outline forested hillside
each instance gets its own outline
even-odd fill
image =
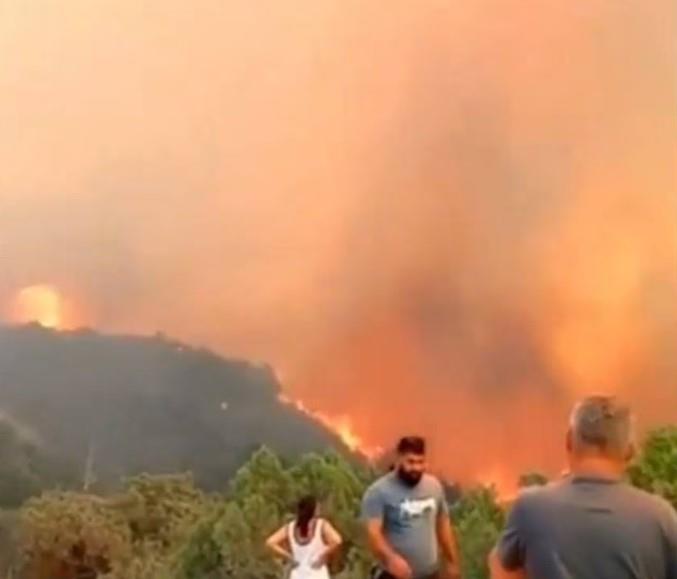
[[[278,399],[280,387],[270,367],[223,358],[207,350],[190,347],[159,335],[154,337],[106,336],[89,330],[58,333],[33,325],[22,327],[0,327],[0,450],[4,457],[2,469],[11,463],[13,476],[32,481],[29,486],[42,484],[29,472],[36,466],[32,456],[40,457],[57,479],[89,479],[100,486],[116,481],[121,477],[146,472],[191,471],[204,488],[221,488],[258,446],[265,445],[284,456],[296,456],[304,452],[329,448],[341,449],[341,441],[321,426]],[[11,485],[9,478],[0,485]]]

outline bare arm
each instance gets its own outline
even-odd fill
[[[500,561],[496,547],[491,552],[489,558],[489,567],[491,579],[526,579],[525,571],[521,569],[514,571],[509,571],[504,568]]]
[[[362,503],[361,517],[365,525],[368,545],[373,555],[378,559],[385,570],[396,579],[412,579],[412,570],[409,564],[389,543],[384,533],[384,518],[387,501],[377,485],[373,485],[365,494]]]
[[[437,536],[441,551],[446,563],[445,568],[448,579],[457,579],[461,577],[460,566],[460,556],[457,539],[448,513],[442,510],[437,517]]]
[[[266,540],[266,546],[273,552],[285,561],[292,561],[294,560],[293,556],[286,546],[288,546],[287,527],[281,527]]]
[[[368,544],[373,554],[380,562],[385,564],[389,560],[396,556],[396,554],[387,541],[384,536],[382,528],[382,521],[379,519],[372,519],[366,522],[366,525]]]
[[[327,564],[330,558],[338,549],[344,541],[338,531],[327,521],[323,521],[321,530],[323,542],[326,546],[316,562],[317,567]]]
[[[337,550],[343,542],[343,540],[339,532],[327,521],[323,521],[322,530],[322,536],[323,540],[327,547],[325,553],[330,554]]]
[[[397,552],[393,550],[383,534],[383,528],[382,519],[377,518],[367,520],[366,525],[368,544],[373,554],[382,564],[389,573],[398,579],[410,579],[412,576],[412,571],[408,564]]]

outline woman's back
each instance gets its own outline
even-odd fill
[[[291,579],[329,579],[328,567],[321,559],[326,547],[322,534],[322,527],[324,523],[322,519],[316,518],[309,522],[304,537],[300,526],[295,520],[288,525],[288,539],[295,564],[291,574]]]
[[[317,501],[314,496],[309,495],[302,498],[297,505],[295,521],[282,526],[266,540],[267,547],[284,560],[293,564],[290,579],[329,579],[329,572],[327,566],[327,562],[340,546],[342,542],[341,536],[329,522],[319,518]]]

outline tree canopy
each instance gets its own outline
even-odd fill
[[[677,426],[670,426],[654,430],[648,434],[644,442],[637,458],[629,470],[629,478],[633,484],[649,492],[662,496],[677,509]]]
[[[209,494],[198,488],[190,474],[144,475],[126,480],[117,493],[103,496],[54,490],[27,501],[19,512],[19,546],[25,579],[42,579],[47,576],[63,579],[80,577],[126,579],[274,579],[282,576],[283,568],[264,548],[265,537],[292,518],[295,505],[300,496],[313,492],[320,500],[322,511],[337,527],[347,542],[332,566],[337,579],[363,579],[372,565],[363,540],[358,517],[361,497],[377,473],[365,465],[333,452],[310,453],[288,462],[266,447],[258,449],[219,493]],[[453,494],[451,509],[460,543],[465,579],[488,579],[486,559],[505,521],[505,511],[493,487],[474,487]],[[677,504],[677,428],[663,428],[650,434],[629,473],[630,481]],[[546,483],[544,475],[528,472],[520,481],[523,486]]]

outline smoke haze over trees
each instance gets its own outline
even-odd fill
[[[444,444],[448,471],[464,464],[466,478],[496,475],[510,456],[515,474],[549,461],[560,444],[558,427],[572,399],[585,390],[622,392],[637,406],[646,424],[676,419],[675,356],[677,306],[675,61],[676,5],[673,0],[526,0],[511,6],[498,0],[420,1],[297,0],[291,10],[289,2],[138,0],[5,0],[0,11],[0,127],[0,246],[3,256],[0,301],[4,308],[25,285],[54,283],[72,303],[77,322],[107,331],[151,334],[157,330],[247,360],[266,360],[282,374],[287,393],[327,412],[350,415],[369,443],[385,445],[402,429],[425,431]]]

